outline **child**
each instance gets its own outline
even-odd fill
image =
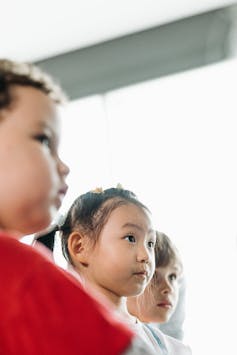
[[[86,193],[75,200],[67,215],[65,222],[61,227],[62,242],[64,255],[78,273],[85,288],[93,290],[95,297],[102,295],[110,301],[118,311],[147,344],[149,348],[157,354],[163,354],[163,349],[157,342],[152,332],[128,313],[126,302],[126,298],[142,293],[153,275],[155,262],[154,247],[156,240],[155,232],[152,227],[149,211],[136,197],[132,192],[118,188],[112,188],[104,191],[98,190]],[[169,339],[164,337],[169,349],[175,349],[171,354],[186,354],[190,353],[184,345],[180,344],[174,348],[177,340],[172,340],[169,346]]]
[[[16,240],[26,234],[31,234],[43,229],[49,225],[67,190],[65,179],[69,171],[67,167],[58,156],[59,131],[57,105],[63,97],[60,91],[45,74],[32,65],[18,63],[7,60],[0,60],[0,164],[1,168],[0,187],[0,281],[2,289],[0,295],[1,316],[0,329],[0,353],[9,355],[16,354],[34,355],[63,354],[81,354],[85,355],[100,354],[132,354],[149,354],[133,337],[132,332],[114,318],[108,310],[97,303],[79,286],[78,282],[30,247]]]
[[[62,233],[62,238],[63,252],[66,258],[74,267],[79,274],[84,286],[103,296],[110,301],[120,313],[130,318],[126,306],[126,296],[142,293],[147,283],[151,278],[154,271],[154,256],[155,234],[152,228],[148,210],[136,197],[132,192],[118,188],[112,188],[104,191],[96,190],[82,195],[75,200],[68,213],[66,220],[60,229]]]
[[[184,338],[183,325],[185,318],[185,308],[186,286],[186,282],[185,277],[182,270],[178,277],[178,290],[174,289],[178,292],[178,299],[177,304],[169,316],[167,321],[156,324],[162,332],[166,334],[181,340]],[[168,236],[161,232],[157,232],[157,236],[159,248],[159,257],[157,263],[157,267],[162,266],[167,266],[175,262],[183,269],[181,258],[179,253],[177,249],[168,237]],[[167,255],[167,259],[168,260],[163,256]]]
[[[155,263],[156,267],[154,275],[151,281],[142,294],[135,297],[129,297],[127,300],[128,311],[142,322],[147,323],[167,323],[174,313],[176,308],[179,296],[179,289],[183,268],[181,259],[178,251],[169,238],[163,233],[157,231],[157,242],[155,248]],[[161,332],[157,331],[149,326],[151,330],[155,332],[161,343],[165,342],[164,336]]]

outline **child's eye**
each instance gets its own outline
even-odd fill
[[[169,277],[171,281],[175,281],[177,279],[177,275],[174,273],[169,276]]]
[[[51,139],[45,134],[40,134],[36,136],[35,139],[41,143],[43,145],[49,148],[51,147]]]
[[[126,237],[125,235],[125,240],[127,240],[131,243],[135,243],[136,241],[135,237],[132,235],[127,235]]]
[[[153,241],[149,241],[148,243],[148,247],[153,249],[155,246],[155,242]]]

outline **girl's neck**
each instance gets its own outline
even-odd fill
[[[125,311],[124,310],[124,303],[123,298],[125,297],[122,297],[114,293],[110,290],[101,286],[91,282],[87,279],[82,277],[82,281],[81,279],[83,285],[86,290],[90,290],[88,291],[97,298],[98,297],[104,299],[111,304],[111,306],[117,310]]]
[[[111,307],[127,322],[137,323],[136,322],[136,318],[129,313],[127,307],[127,298],[123,296],[120,296],[107,289],[91,283],[88,280],[82,279],[82,283],[86,290],[90,290],[88,291],[98,300],[99,298],[102,302],[109,303],[109,306],[113,306]]]

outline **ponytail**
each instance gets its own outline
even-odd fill
[[[55,227],[49,231],[45,233],[35,237],[34,239],[35,243],[36,241],[42,244],[52,252],[53,252],[54,248],[55,240],[55,235],[56,233],[59,229],[57,225]]]

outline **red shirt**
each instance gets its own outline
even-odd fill
[[[109,311],[99,304],[84,291],[75,280],[42,256],[32,248],[10,237],[0,233],[0,354],[9,355],[13,354],[26,355],[30,354],[49,355],[72,355],[76,354],[87,355],[104,355],[121,354],[130,345],[132,338],[132,333],[122,324],[113,318]]]

